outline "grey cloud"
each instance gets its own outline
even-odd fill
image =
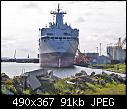
[[[102,12],[98,12],[98,15],[104,15],[104,13]]]
[[[21,6],[23,8],[39,8],[39,7],[36,3],[30,2]]]
[[[81,23],[86,21],[85,20],[83,17],[79,17],[76,21],[77,23]]]
[[[42,10],[40,6],[36,3],[32,2],[27,2],[29,3],[26,3],[20,6],[19,8],[24,9],[35,9],[38,13],[42,13]]]
[[[28,55],[34,54],[32,53],[36,51],[36,49],[30,49],[30,48],[26,46],[27,47],[22,47],[21,49],[21,47],[17,49],[19,50],[25,53],[26,54],[30,54]]]
[[[7,48],[11,48],[15,46],[15,41],[9,40],[5,41],[1,41],[1,47],[2,49]]]
[[[100,10],[104,8],[99,9],[97,8],[96,7],[96,11],[89,10],[88,12],[84,12],[83,14],[85,17],[98,16],[96,15],[101,16],[103,15],[104,17],[104,12]],[[95,10],[95,9],[94,8],[94,10]]]
[[[90,16],[94,14],[90,12],[89,12],[83,14],[86,16]]]
[[[8,35],[4,36],[6,35],[2,36],[1,40],[2,38],[2,41],[11,41],[16,39],[16,35],[12,34],[10,35]]]
[[[2,49],[7,48],[8,48],[8,44],[6,43],[1,42],[1,47],[2,45],[1,49],[4,48]]]

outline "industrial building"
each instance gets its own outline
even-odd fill
[[[85,53],[85,56],[89,57],[89,63],[92,64],[97,64],[98,56],[99,58],[99,53]]]
[[[102,55],[98,57],[97,60],[97,64],[110,64],[111,62],[111,58],[103,55]]]
[[[101,42],[100,45],[100,55],[98,52],[98,46],[97,49],[97,53],[81,53],[79,49],[78,50],[78,54],[75,59],[75,64],[80,65],[84,65],[89,64],[87,65],[92,64],[106,64],[115,63],[113,64],[118,63],[124,63],[126,59],[126,48],[125,46],[125,50],[123,46],[126,42],[126,37],[121,43],[121,38],[119,38],[118,42],[114,46],[110,45],[107,46],[107,56],[102,55],[101,52]]]
[[[126,37],[121,43],[121,39],[120,37],[117,44],[113,46],[114,45],[108,45],[107,48],[107,56],[109,56],[110,57],[112,61],[116,61],[122,63],[124,63],[126,59],[126,49],[123,49],[123,45],[124,45],[126,41]]]
[[[112,60],[116,60],[122,62],[124,62],[126,58],[126,49],[122,49],[121,47],[115,46],[108,46],[107,49],[107,54]]]
[[[85,53],[86,56],[90,58],[89,63],[92,64],[107,64],[111,63],[111,58],[107,56],[102,55],[100,56],[99,57],[99,53]]]

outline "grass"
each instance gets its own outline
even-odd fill
[[[2,87],[1,88],[1,92],[2,94],[6,94],[6,91],[9,90],[13,93],[16,94],[17,94],[17,92],[16,88],[12,85],[7,85]]]
[[[103,69],[114,72],[121,73],[126,73],[126,64],[96,64],[94,65],[93,66],[93,67],[100,66],[104,67],[103,68]]]
[[[94,94],[96,94],[99,95],[97,94],[102,95],[106,95],[104,94],[109,95],[126,95],[126,86],[123,84],[116,84],[118,85],[114,84],[110,84],[108,85],[107,86],[107,87],[102,88],[98,91]]]
[[[6,87],[1,87],[1,92],[2,94],[6,94]]]
[[[107,70],[120,73],[126,73],[126,65],[124,64],[116,64],[111,66],[114,66],[112,67],[106,68],[106,70]]]
[[[23,95],[31,95],[31,91],[29,89],[25,89],[24,91],[23,89]]]
[[[84,94],[89,95],[126,95],[126,85],[124,84],[117,84],[115,82],[111,83],[107,83],[105,87],[101,87],[98,85],[92,85],[90,84],[88,85],[94,89],[94,91],[93,91],[89,89],[85,91],[84,90]]]
[[[126,95],[126,85],[124,84],[118,84],[115,82],[114,81],[110,83],[107,83],[106,86],[104,86],[96,84],[92,84],[85,82],[82,84],[77,85],[67,84],[62,80],[58,80],[60,81],[56,82],[55,86],[58,91],[59,89],[59,94],[62,95],[67,95],[67,92],[69,92],[73,95],[78,95],[78,93],[80,93],[84,95]]]

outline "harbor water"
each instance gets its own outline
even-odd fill
[[[18,76],[26,72],[34,70],[41,69],[40,64],[38,63],[23,63],[7,62],[1,62],[1,73],[5,73],[11,78],[15,77],[13,76]],[[95,72],[97,74],[102,73],[103,70],[101,69],[95,69],[83,67],[77,66],[75,66],[71,68],[50,68],[48,69],[53,70],[55,76],[57,76],[61,78],[70,77],[71,75],[75,75],[75,73],[77,73],[81,71],[82,70],[87,71],[85,72],[89,75],[93,72]],[[104,72],[109,74],[113,73],[115,72],[106,71]],[[117,73],[123,77],[125,77],[125,74],[121,74]]]

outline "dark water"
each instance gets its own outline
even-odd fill
[[[18,76],[25,72],[26,72],[39,69],[41,68],[39,63],[23,63],[7,62],[2,62],[1,65],[1,73],[6,73],[9,77],[13,78],[14,76]],[[102,73],[103,70],[101,69],[93,69],[84,67],[76,66],[72,67],[74,68],[49,68],[53,70],[54,74],[55,75],[61,78],[68,77],[75,74],[76,73],[80,72],[81,70],[85,70],[89,76],[93,71],[97,74]],[[123,77],[125,77],[125,74],[119,74]],[[114,72],[104,71],[107,73],[112,73]]]

